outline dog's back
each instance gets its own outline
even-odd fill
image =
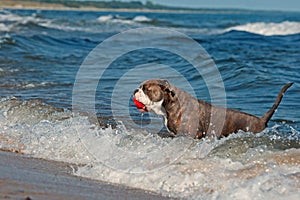
[[[223,125],[222,130],[213,130],[213,124],[210,123],[210,127],[205,130],[202,130],[202,132],[206,132],[208,135],[217,134],[218,137],[227,136],[232,133],[236,133],[240,130],[253,132],[254,133],[258,133],[264,130],[267,126],[268,122],[273,115],[275,111],[278,107],[281,101],[284,94],[288,88],[292,86],[293,83],[289,83],[284,86],[280,91],[276,99],[274,104],[268,112],[264,116],[260,117],[255,116],[247,113],[231,109],[228,109],[216,106],[211,106],[210,112],[209,114],[214,116],[216,119],[221,118],[220,114],[225,113],[225,120]],[[200,107],[207,107],[207,105],[203,106],[203,101],[199,100]]]

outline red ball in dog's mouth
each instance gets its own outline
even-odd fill
[[[148,112],[147,107],[142,103],[137,100],[135,99],[137,98],[133,98],[133,101],[135,105],[140,112]]]

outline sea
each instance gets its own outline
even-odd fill
[[[32,157],[69,163],[74,175],[154,192],[172,198],[193,199],[299,199],[300,193],[300,12],[202,9],[196,12],[187,12],[93,11],[18,10],[8,9],[0,9],[0,149],[16,152]],[[161,117],[153,113],[140,113],[132,101],[133,92],[143,81],[156,78],[167,79],[171,83],[199,98],[217,105],[242,111],[258,116],[263,116],[272,106],[282,86],[293,81],[293,86],[287,90],[280,105],[265,130],[257,134],[242,131],[220,139],[212,137],[199,140],[187,137],[164,137],[168,134]]]

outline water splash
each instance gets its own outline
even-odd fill
[[[0,148],[22,152],[36,157],[73,163],[79,165],[78,170],[73,172],[77,175],[149,190],[173,197],[197,199],[202,198],[214,198],[231,199],[269,197],[274,198],[282,198],[287,196],[294,200],[299,194],[300,185],[296,182],[300,168],[300,144],[296,137],[272,137],[283,125],[279,124],[268,129],[258,135],[242,132],[217,140],[213,138],[200,140],[194,140],[190,138],[180,137],[172,139],[150,134],[142,130],[127,130],[120,121],[115,130],[110,126],[106,128],[97,127],[89,121],[88,116],[75,115],[68,111],[61,110],[38,101],[20,101],[15,98],[5,98],[0,100]],[[77,132],[84,133],[85,137],[101,142],[92,147],[103,153],[107,163],[101,162],[91,154],[90,148],[84,145]],[[149,152],[158,151],[161,156],[156,156],[157,160],[149,159]],[[178,149],[183,152],[175,161],[172,156],[179,153]],[[114,145],[119,151],[110,151],[109,145]],[[127,158],[123,154],[119,154],[120,150],[126,152],[131,152]],[[290,126],[290,131],[299,136],[299,132]],[[145,155],[136,160],[132,153],[136,155]],[[104,141],[113,141],[110,144]],[[284,128],[290,125],[284,124]],[[113,168],[110,164],[114,164]]]

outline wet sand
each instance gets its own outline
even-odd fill
[[[8,152],[0,151],[0,199],[82,199],[169,199],[167,198],[151,192],[107,183],[74,176],[69,173],[73,170],[69,163],[58,162],[32,158],[25,155]]]

